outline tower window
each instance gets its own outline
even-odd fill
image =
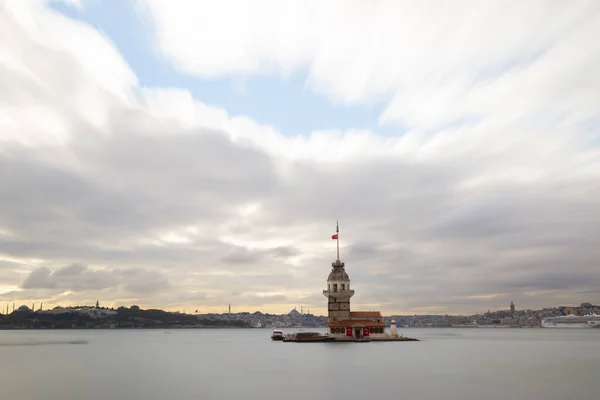
[[[341,291],[344,291],[345,289],[345,284],[341,284]]]
[[[337,292],[337,284],[333,284],[333,292]]]

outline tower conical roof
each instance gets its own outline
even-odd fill
[[[345,270],[345,264],[339,260],[336,260],[336,261],[332,263],[332,270],[329,275],[328,277],[328,281],[349,281],[350,279],[346,271]]]

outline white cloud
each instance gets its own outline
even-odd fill
[[[578,112],[581,119],[589,117],[598,101],[598,91],[590,90],[590,84],[597,86],[600,73],[596,67],[599,56],[594,40],[600,33],[600,8],[596,2],[560,3],[540,1],[512,4],[500,1],[448,3],[383,0],[370,2],[331,0],[321,1],[244,1],[198,2],[147,0],[143,3],[155,27],[159,50],[181,70],[201,77],[265,74],[285,75],[302,70],[308,71],[308,86],[342,103],[390,101],[380,119],[382,123],[399,123],[411,128],[434,128],[466,119],[479,119],[493,115],[505,121],[536,112],[557,114]]]
[[[43,1],[8,2],[0,6],[2,22],[0,29],[0,66],[2,73],[0,80],[0,88],[5,99],[10,99],[9,107],[0,112],[0,124],[4,129],[0,133],[0,139],[12,138],[29,144],[63,141],[65,134],[79,118],[98,129],[104,129],[112,107],[127,106],[134,100],[132,90],[137,84],[137,78],[109,40],[91,26],[70,19],[46,8]],[[27,46],[29,52],[23,52],[23,46]],[[41,133],[40,125],[47,127]]]
[[[107,38],[89,26],[47,10],[43,3],[17,2],[0,5],[0,193],[0,287],[22,289],[2,293],[2,299],[52,302],[135,302],[143,306],[223,308],[225,304],[282,311],[299,303],[323,313],[322,289],[336,245],[329,239],[336,219],[341,219],[341,251],[356,290],[355,302],[397,313],[415,310],[472,311],[502,306],[510,299],[534,306],[599,299],[598,248],[600,151],[590,123],[598,120],[597,54],[586,35],[595,31],[593,2],[551,12],[538,2],[534,19],[504,5],[502,9],[438,10],[381,2],[372,10],[359,1],[340,9],[330,2],[283,10],[281,1],[271,5],[283,13],[277,20],[253,3],[241,14],[239,31],[234,23],[203,25],[220,15],[188,2],[185,17],[174,4],[157,17],[174,30],[158,34],[163,48],[180,67],[198,74],[287,73],[309,67],[311,83],[335,98],[358,102],[389,95],[390,105],[383,117],[410,125],[403,136],[385,137],[369,131],[324,131],[289,137],[249,118],[204,103],[182,88],[140,87],[136,77]],[[433,30],[422,25],[424,20],[441,22]],[[467,117],[465,121],[436,129],[431,128]],[[183,33],[189,34],[188,41],[172,44]],[[272,36],[275,24],[283,30]]]

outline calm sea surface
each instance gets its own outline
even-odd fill
[[[293,343],[271,342],[269,329],[219,330],[88,330],[46,331],[0,331],[0,400],[80,399],[98,400],[119,399],[237,399],[375,399],[552,399],[600,400],[600,329],[563,330],[543,329],[489,329],[407,329],[400,331],[423,341],[402,343]]]

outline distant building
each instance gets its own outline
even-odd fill
[[[301,317],[301,313],[296,310],[298,309],[294,308],[288,313],[288,317],[289,316],[293,318],[296,318]]]
[[[105,318],[111,316],[117,315],[117,311],[100,309],[96,308],[87,307],[83,307],[83,308],[76,309],[76,312],[82,315],[86,315],[92,318]]]

